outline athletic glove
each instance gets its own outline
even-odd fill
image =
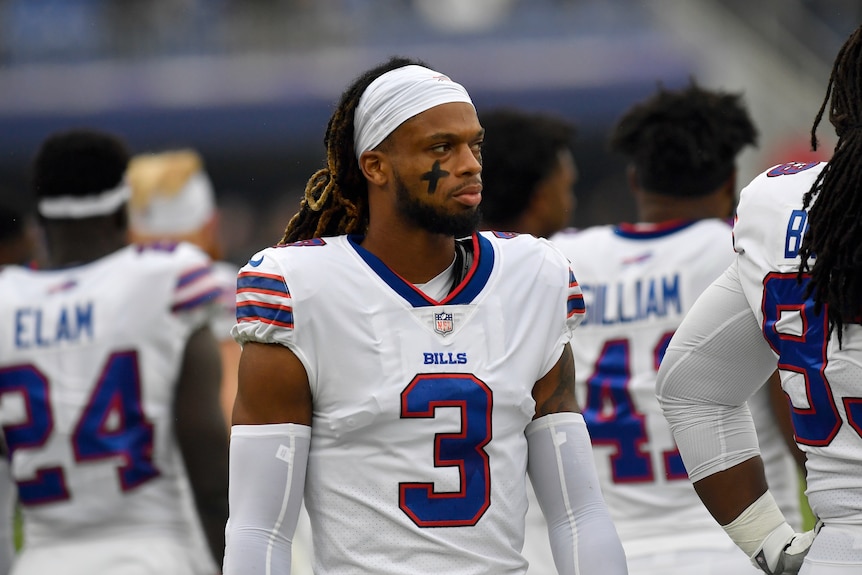
[[[752,561],[756,566],[769,575],[793,575],[797,574],[810,547],[816,534],[817,528],[803,533],[796,533],[788,523],[783,523],[769,534],[762,542],[760,546],[752,556]]]

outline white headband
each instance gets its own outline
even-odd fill
[[[213,187],[205,173],[198,171],[188,178],[182,189],[173,195],[153,195],[145,207],[130,210],[131,227],[139,233],[151,235],[188,233],[199,229],[211,218],[215,211],[215,203]]]
[[[81,219],[99,216],[105,216],[111,214],[121,207],[131,196],[131,189],[125,182],[121,182],[117,187],[103,192],[98,195],[82,196],[69,196],[47,197],[40,200],[37,207],[39,213],[44,217],[50,219]]]
[[[440,73],[418,65],[408,65],[388,72],[375,79],[366,89],[362,95],[355,111],[354,122],[354,143],[357,160],[362,153],[373,149],[405,121],[437,105],[456,102],[473,103],[464,87]]]

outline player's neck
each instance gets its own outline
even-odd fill
[[[45,227],[48,250],[48,267],[54,268],[87,263],[97,260],[118,250],[127,245],[126,235],[118,230],[113,230],[109,232],[94,226],[78,225],[74,223],[69,225],[51,226]]]
[[[711,218],[727,218],[731,217],[735,201],[734,186],[735,178],[729,178],[726,182],[711,192],[696,197],[665,194],[638,188],[633,192],[637,203],[638,221],[644,223],[657,223],[680,220],[697,220]]]
[[[425,283],[440,274],[451,265],[455,254],[455,239],[450,236],[429,233],[422,230],[388,230],[385,234],[370,228],[361,245],[376,256],[391,269],[408,281],[415,284]]]
[[[638,221],[644,223],[657,223],[681,220],[697,220],[711,218],[725,218],[730,217],[731,213],[722,213],[728,210],[722,205],[718,204],[708,197],[698,198],[682,198],[670,196],[661,196],[655,195],[648,200],[640,202],[638,208]]]

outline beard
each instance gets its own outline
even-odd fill
[[[476,231],[481,220],[481,213],[478,208],[454,214],[446,213],[440,208],[426,204],[412,195],[397,173],[395,177],[396,195],[396,206],[400,214],[414,224],[427,232],[459,238],[468,236]]]

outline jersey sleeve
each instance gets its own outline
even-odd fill
[[[811,187],[826,163],[811,162],[807,163],[793,162],[776,166],[760,174],[742,189],[733,227],[733,245],[736,252],[748,258],[764,255],[778,265],[796,265],[798,253],[807,224],[807,215],[801,205],[801,198]],[[777,227],[774,222],[787,220],[786,226]]]
[[[569,259],[561,248],[556,244],[548,240],[542,239],[542,243],[546,246],[548,252],[546,259],[550,265],[557,266],[565,275],[567,286],[565,292],[566,303],[565,308],[566,312],[565,335],[570,338],[573,330],[586,318],[586,309],[583,294]]]
[[[552,283],[550,293],[558,294],[559,309],[563,310],[552,325],[559,326],[559,331],[554,330],[556,334],[556,341],[549,349],[541,371],[542,375],[546,374],[555,364],[559,359],[563,346],[571,340],[574,331],[586,316],[586,309],[582,292],[569,261],[558,248],[547,240],[541,240],[545,245],[546,249],[545,258],[545,268],[548,274],[540,273]]]
[[[214,269],[219,282],[220,294],[218,299],[216,312],[210,323],[214,335],[219,341],[232,339],[231,334],[231,329],[236,322],[236,284],[238,269],[235,265],[225,262],[214,262]]]
[[[586,309],[583,294],[573,271],[569,264],[568,271],[569,281],[567,295],[567,314],[566,323],[569,334],[586,318]]]
[[[272,247],[256,254],[238,273],[236,295],[236,314],[237,322],[230,331],[237,343],[243,344],[247,342],[272,343],[293,347],[294,341],[294,324],[292,298],[282,269],[272,252]]]
[[[212,262],[208,256],[201,250],[189,244],[179,244],[175,251],[176,276],[170,302],[170,309],[172,314],[183,323],[193,328],[197,328],[209,323],[216,314],[218,299],[223,291],[214,272]]]

